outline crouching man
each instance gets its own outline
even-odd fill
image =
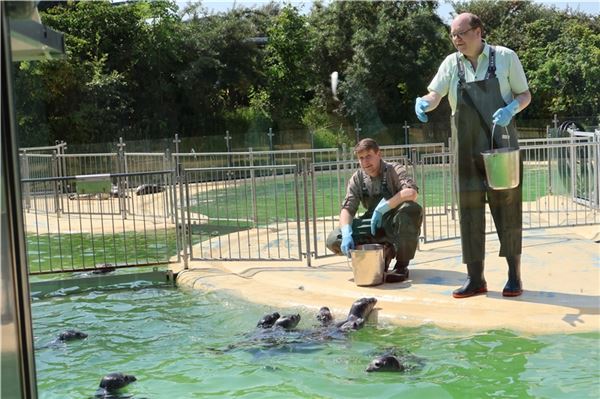
[[[397,282],[406,280],[409,274],[408,266],[416,251],[423,215],[422,207],[416,203],[418,188],[401,164],[385,162],[382,158],[379,147],[375,140],[366,137],[355,146],[354,151],[361,167],[350,178],[340,214],[340,227],[331,232],[327,239],[327,247],[335,253],[349,256],[349,251],[357,245],[374,243],[383,244],[385,249],[385,270],[388,270],[392,259],[397,259],[392,271],[386,275],[386,282]],[[360,203],[368,210],[362,216],[355,218]]]

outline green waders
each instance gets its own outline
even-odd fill
[[[503,292],[505,296],[515,296],[521,294],[520,267],[520,258],[522,241],[522,159],[520,167],[521,173],[519,185],[515,189],[493,190],[488,187],[481,151],[490,150],[490,136],[492,129],[492,116],[497,109],[507,106],[501,95],[498,79],[495,73],[495,51],[492,47],[490,51],[490,61],[485,80],[470,82],[465,81],[464,66],[457,52],[459,80],[457,95],[457,107],[452,119],[452,139],[458,179],[460,225],[463,263],[467,264],[468,278],[463,286],[453,292],[453,297],[462,298],[487,292],[487,286],[483,275],[485,251],[485,203],[487,198],[500,242],[500,256],[506,257],[509,265],[509,281]],[[505,129],[496,127],[494,134],[494,148],[508,147],[518,148],[518,139],[514,119]],[[503,134],[508,133],[509,145]]]

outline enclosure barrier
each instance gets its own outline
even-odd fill
[[[32,193],[29,199],[30,207],[24,210],[24,217],[29,269],[30,274],[40,274],[62,272],[92,271],[99,272],[117,268],[167,263],[178,260],[181,244],[178,240],[175,223],[174,206],[178,201],[172,171],[157,171],[155,172],[85,175],[62,177],[22,179],[22,188]]]
[[[338,224],[339,212],[349,178],[359,166],[355,156],[346,149],[202,154],[176,153],[129,153],[69,155],[22,154],[22,162],[28,162],[29,171],[43,177],[23,179],[24,214],[27,223],[29,260],[32,274],[102,269],[105,264],[123,267],[169,262],[176,255],[184,260],[216,260],[305,261],[310,267],[312,259],[333,255],[326,247],[326,237]],[[562,138],[520,140],[523,162],[523,228],[534,229],[600,223],[599,185],[600,132]],[[381,147],[384,159],[403,164],[419,186],[419,200],[425,213],[421,235],[423,243],[458,238],[459,234],[456,182],[452,154],[440,143],[425,145]],[[68,170],[83,170],[95,173],[63,177],[46,176]],[[495,228],[488,210],[486,217],[486,233],[494,232]],[[105,173],[106,169],[122,169],[127,172]],[[166,168],[158,172],[145,170],[158,167]],[[190,167],[211,163],[215,164],[207,167]],[[144,186],[144,195],[136,194]]]

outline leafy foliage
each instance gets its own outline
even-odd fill
[[[353,144],[356,125],[360,126],[360,137],[373,136],[385,144],[403,140],[402,123],[416,123],[413,109],[414,97],[424,94],[442,59],[454,50],[448,38],[448,28],[436,14],[437,1],[357,1],[315,2],[307,16],[292,6],[270,3],[256,9],[237,7],[225,13],[211,13],[200,3],[188,3],[181,11],[175,1],[160,0],[114,3],[107,1],[53,2],[42,9],[42,22],[65,34],[67,55],[63,60],[23,62],[15,69],[17,114],[22,146],[46,145],[62,139],[72,144],[144,139],[151,140],[178,135],[185,138],[203,137],[199,151],[225,150],[224,132],[229,130],[237,147],[263,145],[268,128],[273,128],[281,144],[312,140],[315,145]],[[486,25],[487,41],[514,49],[519,55],[529,80],[534,100],[519,118],[550,118],[556,112],[561,118],[571,116],[600,117],[600,19],[573,11],[559,11],[531,1],[472,0],[452,3],[457,13],[468,11],[478,14]],[[432,114],[432,122],[426,127],[444,135],[449,114],[447,107]],[[332,94],[331,73],[338,71],[337,97]]]

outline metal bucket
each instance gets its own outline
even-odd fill
[[[520,177],[520,149],[511,147],[504,147],[506,148],[493,149],[482,152],[483,160],[487,178],[488,186],[492,189],[497,190],[512,189],[519,185]],[[493,138],[494,124],[492,131],[491,144],[493,148]],[[508,142],[508,130],[506,136]]]
[[[481,153],[483,157],[487,179],[489,187],[495,190],[511,189],[517,187],[519,183],[519,177],[520,173],[519,166],[519,149],[507,147],[509,148],[503,148],[485,151]]]
[[[384,247],[380,244],[364,244],[359,246],[354,250],[350,250],[352,261],[352,268],[354,276],[354,281],[357,286],[369,286],[382,284],[384,281],[385,258],[384,260]]]

